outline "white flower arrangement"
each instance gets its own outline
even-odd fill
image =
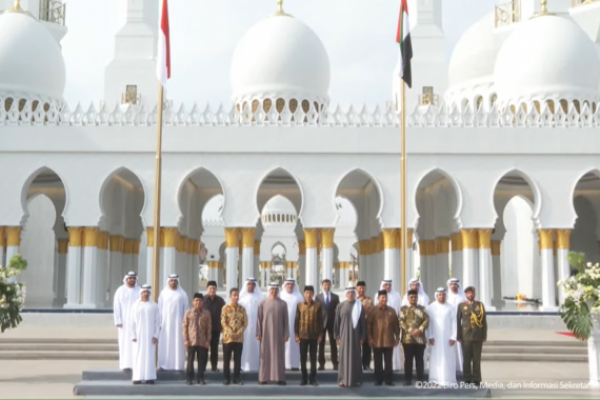
[[[558,286],[563,288],[565,295],[565,300],[561,307],[561,317],[570,331],[574,333],[577,338],[584,340],[591,336],[593,325],[592,318],[592,314],[600,314],[600,264],[586,263],[584,254],[571,252],[568,257],[572,268],[578,271],[576,275],[559,281]]]
[[[16,328],[22,319],[19,313],[23,310],[26,292],[23,284],[10,279],[21,274],[23,270],[27,267],[27,263],[20,255],[16,255],[10,261],[7,267],[0,267],[0,326],[1,332],[8,328]]]

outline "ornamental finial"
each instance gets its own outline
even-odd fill
[[[283,11],[283,6],[284,0],[277,0],[277,11],[272,15],[270,16],[282,16],[291,17],[291,15],[285,13],[284,9]]]
[[[547,3],[548,3],[547,0],[541,0],[540,5],[540,11],[539,13],[534,15],[530,18],[533,18],[531,19],[543,16],[547,16],[552,15],[552,14],[548,12]]]
[[[33,17],[30,13],[22,9],[21,5],[20,4],[21,0],[14,0],[13,7],[4,11],[4,14],[13,13],[18,13],[26,15]]]

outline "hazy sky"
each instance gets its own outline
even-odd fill
[[[332,104],[383,104],[391,98],[392,74],[398,58],[395,34],[400,0],[285,0],[285,10],[311,27],[320,37],[328,51],[331,67],[330,95]],[[275,11],[276,0],[169,0],[170,13],[172,56],[172,78],[169,85],[169,97],[177,102],[206,104],[229,103],[231,91],[229,70],[233,53],[238,40],[252,25]],[[99,101],[103,96],[104,67],[113,57],[114,35],[119,28],[118,2],[127,0],[68,0],[66,16],[69,32],[62,42],[68,75],[65,96],[69,103]],[[448,39],[448,55],[460,36],[472,23],[491,10],[497,0],[443,0],[444,30]]]

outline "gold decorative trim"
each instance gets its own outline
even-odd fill
[[[161,247],[170,248],[176,248],[178,243],[179,235],[178,229],[173,227],[169,227],[167,228],[161,228]]]
[[[451,241],[452,251],[455,252],[462,251],[463,249],[462,237],[461,233],[452,233],[451,236]]]
[[[322,248],[333,248],[334,246],[334,237],[335,229],[329,228],[325,229],[321,229],[320,231],[321,235],[321,240]]]
[[[108,250],[109,246],[109,238],[110,236],[109,232],[105,231],[101,231],[98,233],[98,237],[97,246],[99,250]]]
[[[463,247],[463,249],[477,249],[478,247],[478,230],[476,229],[461,229],[461,235]]]
[[[132,239],[132,254],[137,255],[139,255],[140,251],[140,240],[138,239]]]
[[[21,243],[21,237],[22,227],[18,226],[19,227],[6,227],[6,246],[9,247],[19,247]]]
[[[298,249],[299,255],[303,256],[304,255],[306,254],[306,245],[305,240],[298,240]]]
[[[384,249],[399,249],[400,247],[399,238],[400,240],[400,229],[382,229],[383,241],[383,245]]]
[[[317,248],[318,246],[318,229],[304,229],[305,243],[307,249],[312,248]]]
[[[492,240],[491,243],[491,255],[494,256],[500,256],[501,254],[501,245],[502,241],[500,240]]]
[[[85,227],[83,230],[83,235],[84,247],[97,247],[99,239],[99,228],[95,227]]]
[[[154,247],[155,238],[154,237],[154,228],[152,227],[148,227],[146,228],[147,242],[147,247]]]
[[[66,254],[68,253],[68,249],[69,239],[64,238],[62,239],[58,239],[57,242],[57,250],[58,254]]]
[[[110,251],[113,252],[123,252],[124,242],[124,237],[120,235],[111,235],[110,238]]]
[[[449,254],[450,246],[450,238],[448,237],[439,237],[435,239],[435,250],[436,254]]]
[[[68,227],[69,239],[69,246],[72,247],[81,247],[83,242],[83,228],[79,227]]]
[[[566,250],[570,249],[570,238],[571,230],[567,229],[561,229],[563,230],[558,230],[556,231],[557,239],[557,245],[558,249],[566,249]]]
[[[254,244],[254,255],[260,255],[261,240],[257,239],[255,239]]]
[[[351,262],[340,262],[339,264],[339,268],[340,270],[344,270],[349,269],[350,263]]]
[[[478,233],[478,240],[479,248],[482,249],[490,249],[491,247],[491,241],[492,229],[480,229]]]
[[[124,239],[123,244],[123,254],[126,255],[131,255],[133,252],[133,244],[132,239]]]
[[[550,229],[539,229],[538,232],[540,249],[553,249],[554,247],[554,231]]]
[[[234,248],[238,248],[240,244],[239,236],[240,230],[237,228],[225,228],[226,247],[231,248],[236,247]]]
[[[242,247],[245,248],[254,248],[255,240],[255,235],[256,229],[254,228],[241,228],[240,231],[241,231],[242,239]]]
[[[6,244],[5,235],[5,227],[0,227],[0,247],[4,248]]]
[[[208,260],[207,265],[209,268],[214,268],[218,269],[219,267],[219,262],[217,261],[209,261]]]

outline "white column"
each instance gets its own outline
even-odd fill
[[[423,286],[424,290],[428,290],[430,285],[429,283],[435,271],[435,241],[431,240],[419,240],[419,248],[421,260],[420,271],[420,280]],[[417,276],[412,276],[408,278],[409,280]]]
[[[161,236],[164,241],[161,245],[162,254],[161,255],[161,266],[159,288],[161,291],[164,287],[169,275],[177,273],[176,262],[177,245],[179,237],[178,229],[173,227],[168,228],[161,228],[162,232]]]
[[[271,262],[269,261],[262,261],[260,263],[261,285],[262,288],[266,288],[270,282],[269,283],[270,278],[270,274]]]
[[[20,248],[22,227],[18,226],[19,227],[6,227],[6,246],[5,253],[6,257],[5,262],[6,265],[10,264],[11,258],[20,253]],[[8,282],[16,282],[18,278],[16,277],[8,278]]]
[[[124,238],[123,244],[122,259],[122,264],[121,271],[123,276],[130,271],[136,271],[133,261],[132,250],[133,252],[133,239]]]
[[[253,270],[252,277],[256,279],[260,278],[259,277],[260,271],[260,249],[261,241],[257,239],[254,242],[254,251]]]
[[[540,241],[542,272],[542,307],[544,311],[557,311],[556,300],[556,280],[554,274],[554,268],[553,239],[554,234],[553,230],[547,229],[540,229],[538,232]]]
[[[223,288],[225,283],[224,280],[224,274],[225,268],[223,262],[218,262],[217,277],[217,287],[218,289],[222,289]]]
[[[340,284],[340,288],[343,288],[348,285],[349,277],[349,269],[350,263],[345,261],[339,263],[339,274],[340,274],[339,278]]]
[[[556,230],[557,242],[557,253],[558,275],[558,281],[566,279],[570,276],[570,266],[568,260],[568,255],[570,247],[570,236],[571,230],[566,229],[564,230]],[[559,305],[563,305],[565,298],[564,288],[560,287],[559,289]]]
[[[401,276],[400,273],[400,245],[399,241],[400,237],[400,233],[399,229],[385,229],[382,231],[383,237],[383,246],[384,266],[383,279],[391,279],[393,284],[399,285]]]
[[[122,266],[124,239],[121,235],[110,235],[109,240],[109,254],[108,252],[109,264],[110,290],[111,295],[109,303],[112,304],[116,290],[123,284],[123,281],[125,274],[130,271],[123,273]],[[152,276],[152,248],[149,246],[149,266],[150,276]],[[150,235],[148,239],[149,243],[153,243],[154,237]],[[153,232],[153,228],[148,228],[149,232]],[[145,282],[140,281],[139,284],[143,284]]]
[[[492,287],[493,297],[493,302],[494,306],[498,308],[503,306],[502,293],[502,283],[501,254],[501,248],[502,240],[492,240],[491,245],[492,269],[492,275],[493,283]]]
[[[453,233],[451,236],[452,255],[451,253],[452,261],[452,277],[456,278],[460,280],[462,285],[463,277],[463,251],[462,238],[461,233]]]
[[[298,267],[300,279],[299,281],[302,285],[306,280],[306,250],[305,241],[303,240],[298,240],[298,248],[299,252]]]
[[[387,278],[384,276],[385,270],[385,266],[384,245],[383,234],[381,233],[377,236],[372,238],[373,253],[372,258],[372,262],[375,266],[374,271],[375,280],[374,285],[378,291],[380,284],[381,280]],[[399,287],[399,283],[393,283],[396,288]]]
[[[154,246],[155,245],[154,228],[149,226],[146,230],[147,234],[146,245],[146,259],[145,272],[138,277],[139,282],[137,283],[143,284],[146,282],[152,282],[153,272]]]
[[[493,299],[493,290],[492,281],[493,277],[491,249],[491,239],[492,229],[482,229],[478,231],[479,251],[480,274],[479,293],[480,300],[490,312],[495,310],[492,299]]]
[[[461,232],[463,247],[463,278],[462,287],[465,288],[469,286],[473,286],[477,288],[479,284],[479,265],[478,242],[478,233],[477,229],[462,229]]]
[[[305,242],[306,246],[306,275],[304,281],[304,285],[312,285],[316,290],[320,287],[319,280],[318,258],[317,249],[318,242],[317,239],[318,229],[304,229]]]
[[[592,331],[591,335],[588,339],[588,358],[590,379],[588,384],[593,388],[600,388],[600,315],[596,313],[592,313]]]
[[[238,272],[239,250],[239,240],[240,230],[237,228],[225,228],[226,244],[226,248],[225,252],[226,258],[226,287],[227,291],[234,287],[238,287]]]
[[[368,264],[368,257],[369,247],[368,240],[360,240],[358,243],[358,272],[359,270],[358,277],[358,281],[364,281],[368,286],[368,270],[367,272]],[[366,287],[369,289],[369,286]]]
[[[98,234],[97,253],[96,282],[96,303],[97,307],[102,308],[109,306],[110,292],[109,267],[109,262],[108,264],[109,256],[108,252],[109,246],[109,233],[101,230]]]
[[[57,272],[56,295],[54,303],[54,306],[61,308],[66,302],[65,283],[66,285],[66,270],[67,260],[68,244],[69,240],[67,238],[57,239]]]
[[[406,272],[406,279],[407,281],[416,276],[416,272],[414,264],[413,240],[413,235],[414,229],[407,229],[408,236],[406,242],[406,259],[407,265],[405,270]],[[400,243],[400,247],[404,244]],[[401,259],[401,254],[399,256]],[[401,291],[398,292],[401,293]]]
[[[241,282],[246,282],[247,278],[254,277],[254,262],[255,256],[254,252],[255,242],[255,228],[241,228],[242,242],[242,247],[241,278]]]
[[[208,281],[216,281],[217,283],[217,288],[219,288],[218,274],[219,272],[219,262],[217,261],[209,261],[207,262],[208,270]]]
[[[82,298],[82,308],[97,308],[97,288],[98,284],[97,277],[98,273],[97,269],[98,261],[98,255],[97,246],[99,229],[96,227],[86,227],[84,230],[83,265],[83,275]]]
[[[67,300],[64,306],[65,309],[74,308],[79,308],[81,303],[81,270],[82,252],[83,228],[68,228],[69,236],[69,243],[67,257],[66,286],[66,294]]]
[[[132,256],[132,269],[137,272],[136,273],[140,274],[139,265],[140,244],[140,240],[138,239],[134,239],[133,241]]]
[[[333,265],[334,261],[334,235],[335,229],[331,228],[326,229],[320,229],[321,236],[322,250],[322,272],[322,279],[330,279],[333,283],[333,279],[334,267]]]
[[[0,227],[0,266],[4,267],[6,266],[5,259],[5,232],[6,228],[4,227]]]
[[[450,238],[446,237],[437,237],[436,240],[436,279],[433,285],[432,292],[427,294],[432,295],[437,288],[438,287],[446,287],[447,280],[449,279],[450,255],[449,247],[450,243]]]

